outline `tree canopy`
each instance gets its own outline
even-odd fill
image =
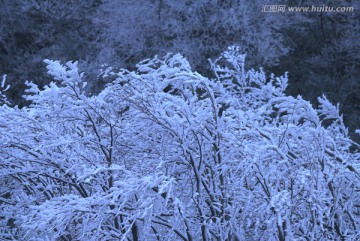
[[[100,72],[103,78],[113,80],[98,94],[86,95],[85,74],[79,73],[77,61],[63,64],[59,61],[45,60],[48,71],[55,81],[42,87],[28,81],[25,99],[32,103],[24,108],[12,107],[6,97],[5,76],[2,84],[0,114],[0,223],[0,239],[7,240],[221,240],[355,240],[360,238],[359,153],[350,151],[350,146],[359,146],[350,139],[338,106],[333,106],[324,95],[318,99],[319,107],[315,108],[300,96],[294,97],[284,94],[288,84],[287,74],[279,77],[268,75],[261,69],[246,69],[245,64],[246,58],[239,47],[231,46],[209,65],[213,73],[206,77],[193,70],[187,60],[181,54],[171,54],[142,61],[133,70],[108,68]]]

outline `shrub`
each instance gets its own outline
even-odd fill
[[[350,140],[338,109],[324,97],[319,98],[320,108],[315,109],[299,96],[295,98],[284,94],[287,84],[287,75],[267,78],[262,70],[246,70],[244,66],[245,58],[236,47],[231,47],[210,65],[216,78],[210,79],[192,70],[185,58],[178,54],[145,60],[138,64],[135,71],[107,69],[102,74],[104,78],[109,77],[116,79],[97,95],[87,96],[84,92],[83,74],[77,72],[77,63],[68,62],[64,67],[57,61],[46,60],[48,72],[56,81],[41,89],[29,82],[26,99],[33,103],[21,109],[3,104],[0,111],[1,201],[1,234],[3,239],[50,240],[271,240],[355,240],[359,238],[359,178],[358,167],[359,153],[349,151],[350,145],[358,145]]]

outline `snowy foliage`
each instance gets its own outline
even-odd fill
[[[267,78],[262,70],[245,70],[245,58],[236,47],[230,47],[220,58],[211,63],[215,78],[211,79],[193,71],[185,58],[178,54],[145,60],[138,64],[136,70],[105,71],[106,75],[111,75],[115,80],[96,96],[87,96],[84,91],[86,83],[77,70],[77,63],[68,62],[65,66],[57,61],[46,60],[48,71],[56,81],[41,89],[34,83],[27,83],[28,89],[26,99],[33,102],[28,108],[12,108],[4,104],[0,107],[0,164],[1,200],[0,239],[11,240],[221,240],[354,240],[360,239],[359,153],[350,152],[351,141],[338,110],[324,97],[320,98],[320,108],[316,109],[300,97],[286,96],[287,76]]]
[[[0,104],[9,104],[9,100],[8,102],[5,92],[10,88],[10,85],[6,85],[6,75],[3,75],[2,80],[0,86]]]

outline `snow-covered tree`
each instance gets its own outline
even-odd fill
[[[129,1],[104,0],[97,11],[98,17],[93,21],[99,25],[101,40],[103,47],[99,57],[110,63],[133,65],[141,59],[154,54],[165,54],[169,52],[182,52],[202,73],[208,70],[204,64],[208,58],[215,58],[229,45],[238,44],[245,51],[252,56],[251,63],[255,65],[265,64],[269,66],[276,66],[281,58],[289,52],[289,45],[286,37],[282,32],[287,26],[291,26],[287,16],[280,14],[274,15],[261,12],[262,7],[267,1],[251,1],[239,0],[233,1],[203,0],[193,1],[155,0],[147,0],[139,2]]]
[[[115,79],[99,95],[88,96],[83,92],[86,83],[78,72],[77,63],[68,62],[65,66],[57,61],[46,60],[48,72],[56,81],[43,88],[29,82],[26,99],[33,103],[27,108],[12,108],[4,104],[0,107],[0,138],[1,226],[1,239],[10,240],[222,240],[354,240],[359,239],[359,152],[350,152],[351,141],[337,106],[333,106],[325,97],[319,98],[320,108],[316,109],[308,102],[299,97],[286,96],[287,76],[267,78],[263,70],[246,70],[244,56],[238,47],[231,47],[210,64],[216,78],[208,78],[192,70],[186,59],[177,53],[142,61],[134,71],[106,69],[101,75]]]
[[[43,65],[42,60],[45,58],[58,59],[62,60],[73,59],[79,60],[82,65],[97,65],[96,57],[101,47],[98,42],[97,34],[99,30],[93,25],[94,12],[100,3],[98,0],[80,1],[70,0],[59,1],[53,0],[0,0],[0,17],[1,21],[0,32],[0,75],[4,74],[8,74],[8,79],[11,83],[16,84],[17,88],[10,89],[8,93],[8,98],[16,104],[24,104],[24,100],[21,97],[25,88],[24,80],[31,79],[42,85],[48,84],[46,76],[43,72]],[[89,73],[91,68],[87,68]]]

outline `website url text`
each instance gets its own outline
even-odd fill
[[[324,12],[329,13],[334,12],[354,12],[354,7],[350,6],[342,6],[338,7],[324,6],[326,5],[320,6],[313,6],[315,5],[309,6],[304,6],[300,7],[296,6],[276,5],[263,5],[261,11],[262,12],[276,13],[278,12],[282,13],[289,12],[304,12],[302,13],[310,12],[308,13],[315,12]]]

